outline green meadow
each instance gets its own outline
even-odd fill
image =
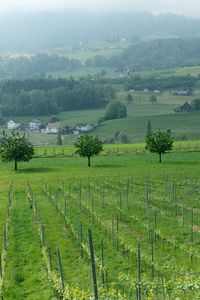
[[[68,126],[72,127],[78,124],[94,124],[96,127],[92,134],[98,134],[101,138],[111,139],[117,131],[121,131],[125,132],[132,143],[144,142],[144,137],[146,133],[146,126],[149,119],[153,130],[170,128],[176,140],[180,140],[184,139],[191,140],[196,140],[200,138],[199,112],[187,113],[173,113],[173,109],[181,105],[187,101],[189,104],[194,99],[200,97],[200,93],[197,89],[192,96],[176,96],[169,92],[164,92],[158,95],[157,96],[157,104],[151,104],[149,100],[152,93],[132,92],[133,102],[128,104],[126,100],[127,92],[121,91],[117,92],[117,97],[114,101],[118,100],[126,104],[127,110],[127,118],[123,119],[113,120],[108,121],[98,124],[98,120],[105,115],[106,108],[100,109],[83,110],[62,112],[55,116],[60,120],[61,126]],[[56,135],[38,134],[30,134],[31,141],[35,144],[56,144]],[[74,143],[76,136],[72,134],[67,134],[64,139],[64,143],[69,145]],[[34,117],[28,116],[24,117],[12,117],[15,122],[26,123]],[[35,118],[40,118],[43,122],[48,123],[52,116],[36,116]]]

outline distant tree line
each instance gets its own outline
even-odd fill
[[[199,78],[200,77],[187,75],[183,76],[165,76],[161,77],[155,76],[147,76],[134,75],[127,77],[124,81],[124,87],[126,91],[133,89],[136,90],[141,90],[146,89],[153,90],[158,88],[162,90],[172,90],[180,88],[194,89],[195,85],[199,79]]]
[[[115,97],[115,91],[110,85],[106,85],[94,83],[86,79],[74,80],[73,78],[69,79],[50,79],[31,79],[22,81],[18,80],[9,80],[1,83],[0,88],[0,95],[1,93],[0,101],[1,111],[3,116],[32,115],[48,115],[57,113],[63,111],[82,109],[87,109],[104,107],[109,101]]]
[[[193,99],[191,103],[192,109],[194,111],[200,111],[200,99],[196,98],[198,99]]]
[[[70,71],[81,67],[81,64],[79,60],[71,58],[67,58],[63,56],[54,55],[50,55],[45,53],[41,53],[34,55],[30,56],[4,57],[0,57],[0,78],[25,78],[34,75],[46,72],[51,72],[63,70]]]

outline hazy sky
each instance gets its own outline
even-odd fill
[[[76,9],[90,11],[100,11],[123,10],[149,10],[155,13],[166,12],[170,12],[192,16],[196,17],[200,17],[200,0],[135,0],[0,0],[0,12],[1,14],[17,12],[30,12],[50,10],[57,10]]]

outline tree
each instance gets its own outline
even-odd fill
[[[19,132],[15,132],[14,129],[9,137],[4,131],[2,141],[0,145],[0,155],[3,161],[14,161],[14,169],[17,170],[17,163],[21,161],[28,161],[33,158],[34,153],[34,149],[32,144],[26,139],[25,134],[21,135],[20,137]]]
[[[151,95],[150,100],[151,104],[153,104],[157,103],[157,99],[155,95]]]
[[[88,166],[90,166],[90,158],[94,156],[99,154],[103,149],[103,145],[101,140],[99,140],[98,136],[94,137],[92,135],[84,134],[86,135],[81,135],[74,144],[74,145],[77,149],[75,153],[85,158],[86,156],[88,160]]]
[[[129,140],[127,134],[121,131],[117,131],[114,136],[115,139],[117,143],[120,143],[125,144],[129,143]]]
[[[195,111],[200,111],[200,99],[196,98],[198,99],[193,99],[191,103],[192,109]]]
[[[147,126],[147,130],[146,134],[147,136],[152,134],[152,128],[150,120],[148,120]]]
[[[127,116],[127,111],[126,107],[123,103],[119,102],[113,102],[115,103],[110,103],[105,114],[105,120],[109,120],[122,118],[126,118]]]
[[[57,137],[57,143],[55,144],[59,145],[62,145],[63,143],[61,134],[61,130],[59,129]]]
[[[158,153],[159,155],[159,162],[161,163],[162,154],[164,154],[168,151],[172,149],[174,140],[171,134],[171,133],[164,131],[159,130],[149,135],[147,134],[145,139],[146,143],[146,149],[153,153]]]
[[[128,103],[131,103],[133,101],[133,97],[132,97],[131,93],[127,93],[127,95],[126,99]]]

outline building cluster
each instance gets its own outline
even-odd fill
[[[26,124],[25,129],[26,131],[36,133],[57,133],[59,132],[60,124],[58,123],[49,123],[45,126],[40,120],[32,120]],[[12,120],[11,120],[7,122],[7,129],[11,130],[16,129],[20,129],[20,124],[15,122]]]
[[[60,123],[58,122],[51,122],[46,125],[40,120],[32,120],[28,123],[27,123],[24,129],[29,132],[36,133],[53,134],[57,134],[61,128]],[[71,129],[72,133],[76,135],[83,133],[85,133],[93,130],[94,128],[94,126],[90,124],[78,124]],[[21,124],[19,123],[17,123],[12,120],[11,120],[7,122],[7,129],[12,130],[17,129],[21,129]]]

